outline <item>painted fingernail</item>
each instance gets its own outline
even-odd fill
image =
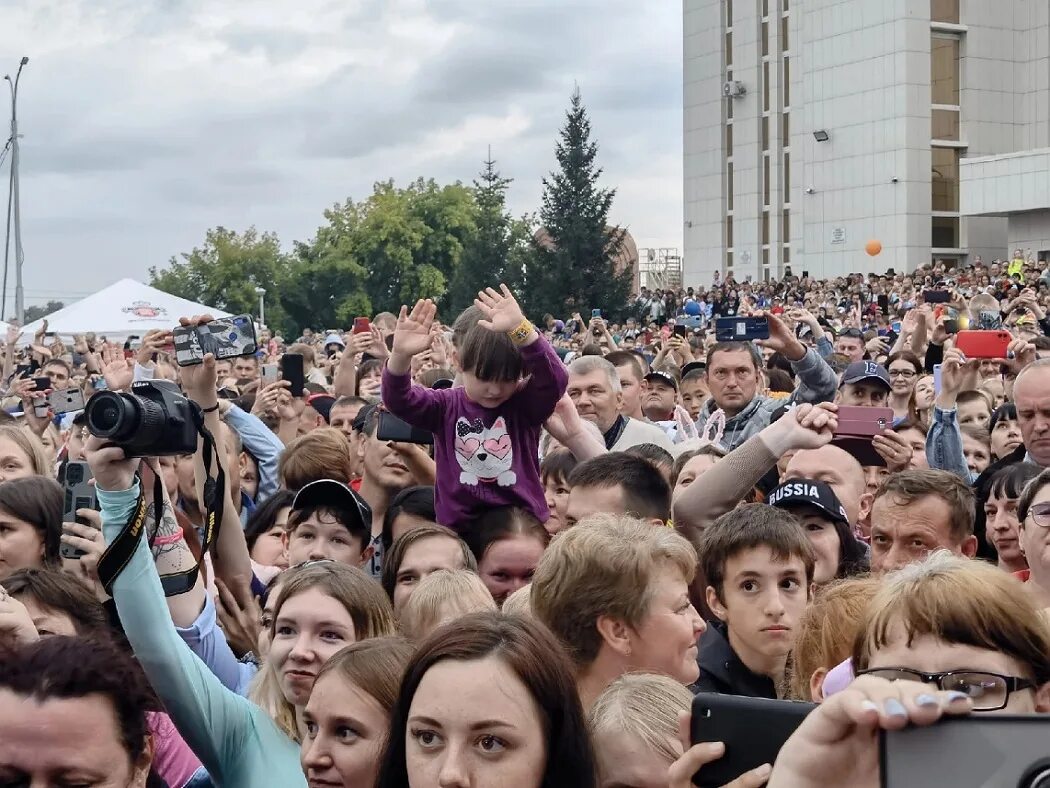
[[[868,700],[864,700],[860,705],[863,710],[868,711],[872,711],[879,712],[879,707],[872,701]]]
[[[964,693],[957,691],[948,691],[946,695],[946,699],[949,703],[953,703],[968,700],[969,696]]]
[[[915,697],[915,703],[921,707],[930,707],[938,705],[938,701],[935,696],[928,694],[921,694]]]
[[[887,715],[893,717],[907,717],[907,712],[904,706],[895,698],[889,698],[884,703],[884,709]]]

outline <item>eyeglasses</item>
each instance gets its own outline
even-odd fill
[[[1030,515],[1033,522],[1040,527],[1050,527],[1050,502],[1040,502],[1032,505],[1029,509],[1028,515]]]
[[[926,673],[906,668],[890,667],[858,671],[858,675],[871,675],[891,681],[902,680],[912,680],[927,684],[935,684],[940,690],[962,692],[973,701],[974,711],[995,711],[1004,709],[1012,692],[1035,688],[1034,682],[1022,678],[981,671],[960,670],[931,673]]]
[[[917,373],[913,370],[909,369],[898,370],[890,369],[888,373],[890,377],[900,377],[908,379],[915,377]]]

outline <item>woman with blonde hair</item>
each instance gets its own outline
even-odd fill
[[[16,424],[0,424],[0,482],[36,475],[50,477],[55,476],[40,440],[26,429]]]
[[[533,614],[559,637],[576,666],[578,691],[587,710],[607,686],[624,673],[638,671],[665,674],[687,686],[698,679],[697,639],[707,626],[689,601],[688,588],[697,569],[697,553],[691,543],[672,529],[654,526],[635,517],[601,514],[590,516],[552,541],[539,563],[533,579],[531,597]]]
[[[496,611],[497,607],[491,595],[476,573],[466,570],[440,570],[424,577],[401,610],[398,623],[402,634],[411,641],[420,641],[438,627],[470,613]]]
[[[795,700],[820,702],[823,698],[822,686],[828,671],[851,656],[853,644],[868,604],[879,587],[879,582],[875,577],[865,576],[834,581],[819,589],[796,625],[786,697]]]
[[[326,662],[319,672],[309,701],[302,715],[304,732],[300,757],[303,770],[310,784],[350,788],[375,785],[379,764],[387,738],[391,712],[397,701],[405,669],[414,651],[413,646],[401,637],[385,636],[363,641],[344,648]],[[345,734],[348,728],[353,730],[352,737]]]
[[[532,617],[531,600],[531,592],[532,586],[530,584],[520,588],[508,596],[504,601],[501,610],[505,615],[514,615],[528,617]]]

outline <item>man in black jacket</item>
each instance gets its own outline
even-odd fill
[[[778,697],[793,639],[795,626],[810,601],[815,559],[812,547],[797,518],[787,512],[765,504],[745,504],[720,517],[704,532],[700,546],[700,567],[707,580],[707,601],[718,620],[701,636],[698,660],[700,675],[695,687],[696,691],[773,698]]]

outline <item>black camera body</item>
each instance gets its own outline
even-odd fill
[[[127,457],[173,456],[196,453],[198,443],[198,424],[203,423],[199,407],[185,396],[175,383],[164,380],[147,380],[133,383],[129,394],[102,390],[92,396],[86,406],[85,413],[88,430],[93,435],[123,449]]]

